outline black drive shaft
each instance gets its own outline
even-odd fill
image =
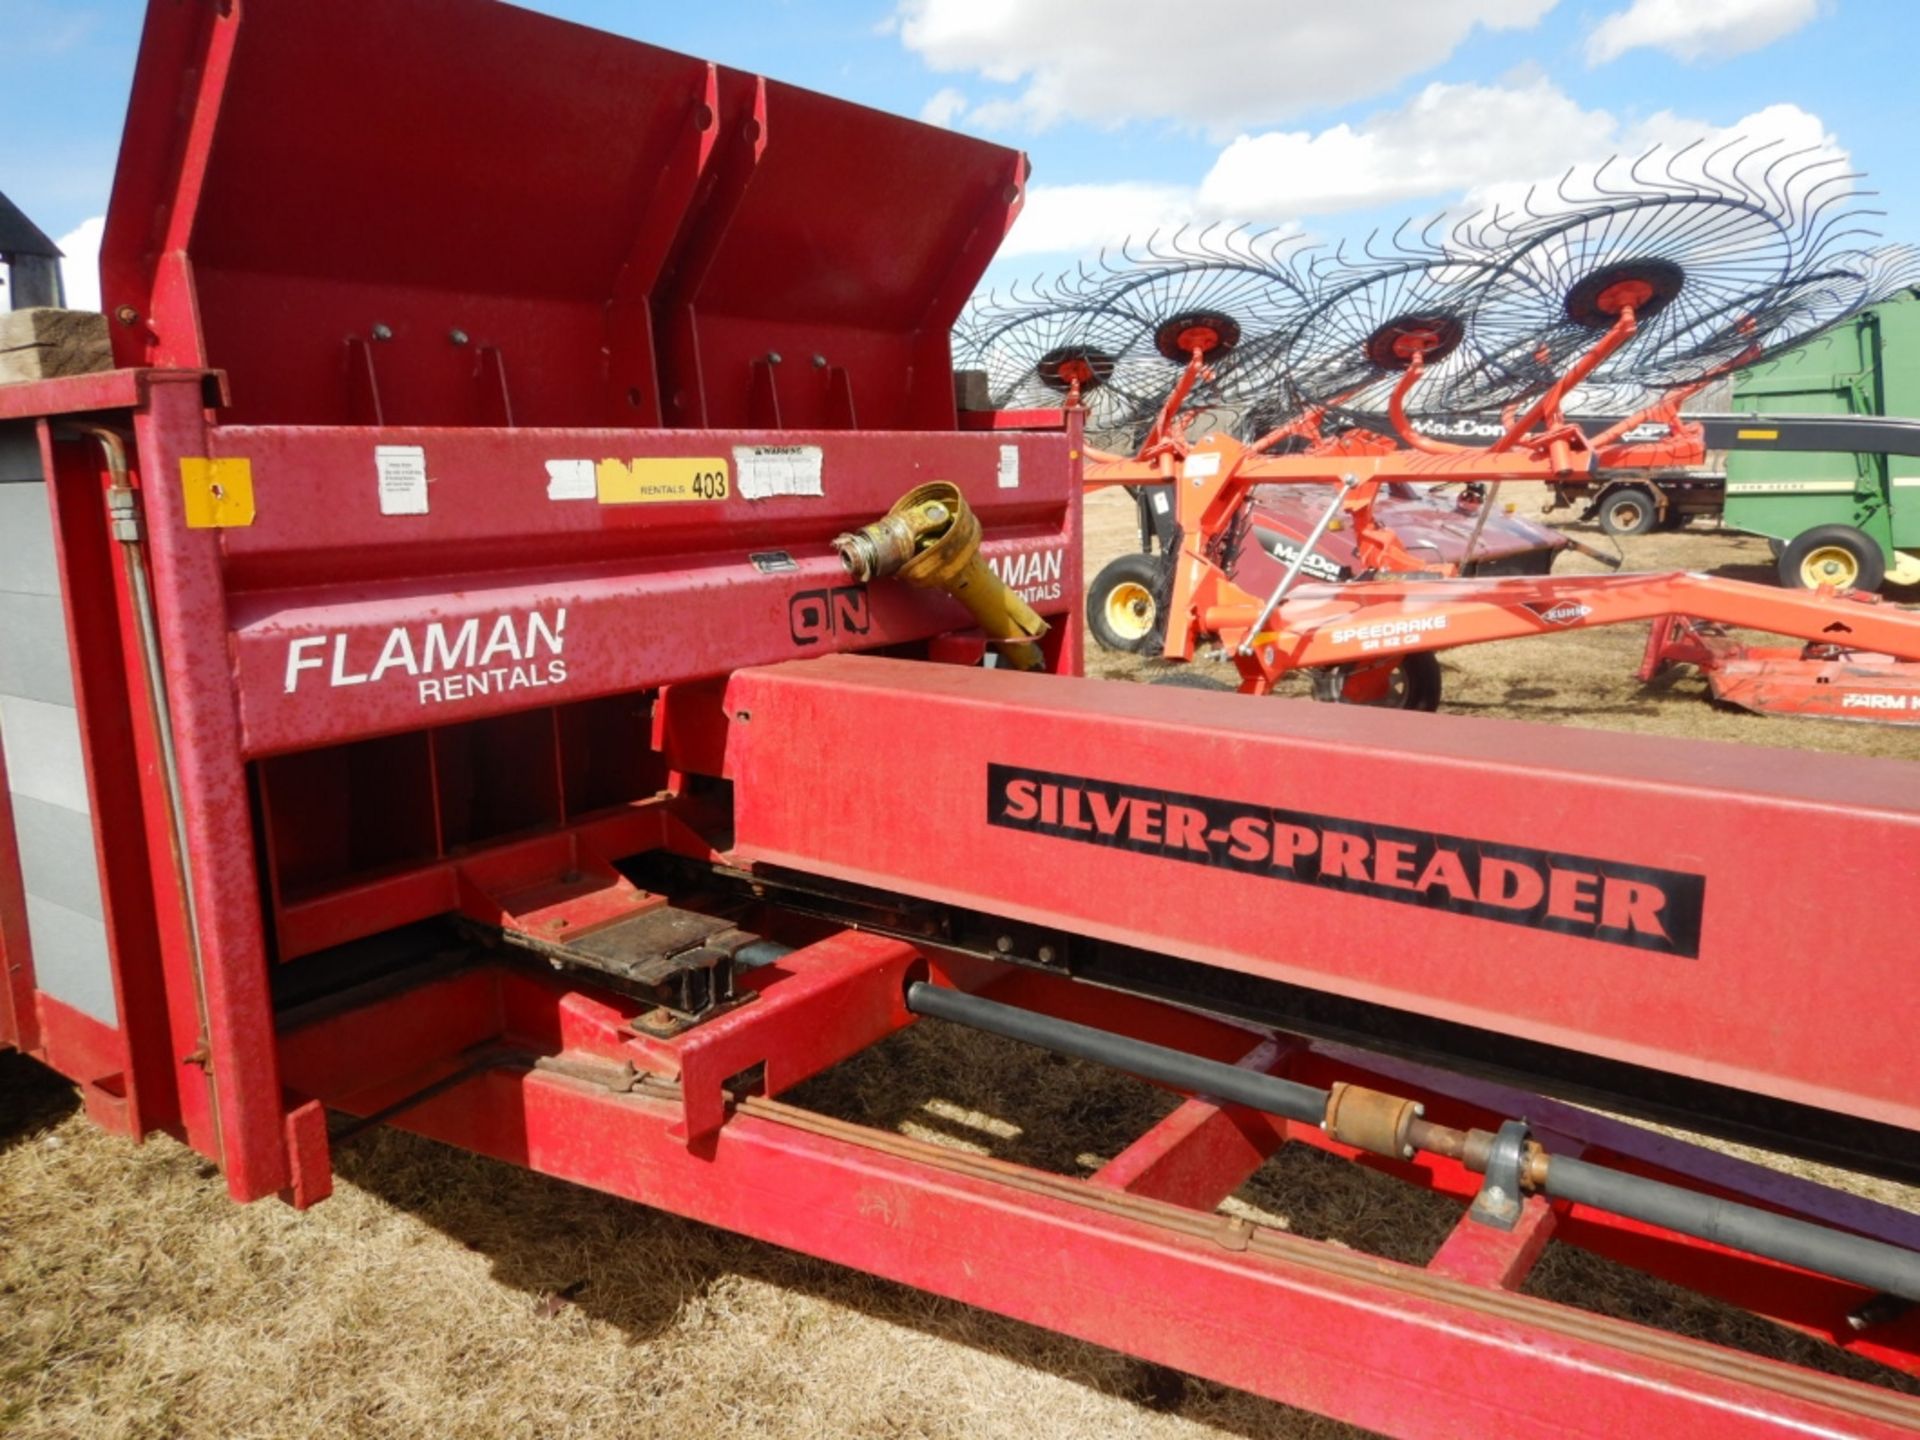
[[[1547,1195],[1615,1213],[1697,1238],[1855,1283],[1884,1294],[1920,1304],[1920,1252],[1563,1156],[1546,1158],[1544,1191]],[[916,1014],[947,1020],[1043,1049],[1099,1063],[1182,1090],[1318,1126],[1325,1120],[1331,1092],[923,982],[907,986],[907,1008]]]

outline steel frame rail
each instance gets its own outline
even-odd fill
[[[904,984],[919,973],[1040,1012],[1163,1040],[1264,1073],[1319,1080],[1329,1071],[1365,1078],[1365,1058],[1073,984],[843,932],[754,973],[759,1001],[670,1043],[640,1040],[627,1028],[637,1005],[490,964],[295,1025],[284,1036],[288,1081],[350,1115],[378,1114],[415,1132],[1345,1420],[1402,1436],[1471,1436],[1496,1423],[1535,1423],[1560,1434],[1612,1435],[1624,1413],[1648,1436],[1830,1434],[1894,1437],[1920,1428],[1920,1401],[1519,1294],[1550,1239],[1563,1237],[1743,1299],[1782,1320],[1912,1371],[1917,1365],[1911,1314],[1860,1336],[1844,1320],[1871,1298],[1855,1288],[1562,1202],[1531,1199],[1511,1232],[1463,1218],[1425,1267],[1389,1261],[1225,1216],[1215,1208],[1285,1144],[1310,1144],[1468,1201],[1479,1178],[1439,1156],[1405,1164],[1364,1155],[1308,1126],[1194,1095],[1085,1179],[1058,1175],[850,1124],[773,1098],[809,1074],[912,1022],[900,1003]],[[1738,1194],[1742,1177],[1707,1157],[1690,1177],[1670,1141],[1628,1160],[1640,1172]],[[1487,1114],[1469,1087],[1465,1094],[1421,1091],[1433,1114],[1463,1120]],[[1607,1131],[1555,1139],[1564,1153],[1601,1156],[1628,1142]],[[1856,1201],[1846,1224],[1901,1236],[1899,1219]],[[393,1072],[372,1081],[362,1056],[394,1055]],[[411,1055],[381,1043],[403,1033],[417,1041]],[[1775,1188],[1765,1203],[1791,1211],[1793,1196]]]

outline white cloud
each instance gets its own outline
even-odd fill
[[[924,122],[944,128],[951,128],[967,107],[967,98],[963,92],[953,87],[947,87],[938,91],[922,106],[919,118]]]
[[[1380,93],[1444,61],[1477,26],[1492,30],[1531,28],[1557,0],[1370,0],[1364,4],[1329,5],[1298,0],[1210,0],[1204,24],[1168,10],[1162,0],[1107,0],[1093,7],[1000,0],[899,0],[901,41],[937,72],[973,72],[994,83],[1020,87],[1014,96],[987,102],[969,118],[976,127],[1046,126],[1069,117],[1105,124],[1140,118],[1172,119],[1217,131],[1272,123],[1320,107],[1340,105]]]
[[[1522,76],[1501,86],[1431,84],[1401,107],[1317,132],[1275,131],[1237,137],[1221,151],[1208,173],[1195,185],[1136,182],[1032,187],[1023,213],[1002,250],[1002,257],[1084,253],[1159,229],[1218,222],[1295,226],[1304,219],[1394,207],[1410,212],[1517,205],[1531,186],[1590,176],[1612,156],[1634,157],[1657,145],[1673,151],[1704,140],[1676,163],[1683,175],[1697,175],[1697,163],[1723,142],[1737,138],[1755,147],[1777,140],[1769,156],[1808,150],[1846,158],[1818,117],[1789,103],[1767,107],[1724,127],[1665,111],[1628,122],[1603,109],[1585,109],[1543,78]]]
[[[1663,147],[1664,161],[1680,179],[1714,185],[1740,153],[1760,152],[1759,163],[1740,167],[1749,180],[1770,160],[1797,154],[1800,161],[1773,176],[1786,212],[1800,214],[1814,190],[1848,168],[1849,157],[1818,116],[1788,102],[1763,108],[1723,127],[1664,111],[1613,131],[1606,146],[1578,155],[1570,155],[1562,165],[1537,169],[1530,178],[1519,177],[1471,186],[1462,200],[1470,207],[1510,209],[1524,201],[1529,185],[1541,185],[1543,191],[1566,177],[1578,194],[1611,157],[1629,160],[1655,147]],[[1556,209],[1559,202],[1540,192],[1533,201],[1536,209]],[[1712,160],[1714,175],[1702,168],[1717,150],[1731,142],[1739,145]]]
[[[101,306],[99,271],[99,251],[105,222],[103,216],[95,216],[84,221],[73,230],[59,237],[56,243],[63,253],[62,274],[68,308],[82,310],[99,310]]]
[[[78,48],[99,31],[102,17],[97,13],[78,9],[58,0],[19,0],[18,7],[9,17],[13,33],[11,39],[20,54],[46,56],[64,55]]]
[[[1021,213],[998,253],[1001,259],[1036,254],[1086,254],[1156,230],[1188,224],[1195,216],[1195,194],[1189,187],[1135,182],[1109,184],[1030,185]]]
[[[1634,0],[1629,8],[1608,14],[1592,32],[1587,43],[1587,60],[1592,66],[1607,63],[1637,48],[1659,49],[1684,61],[1727,57],[1762,48],[1804,26],[1819,15],[1823,0]]]
[[[1576,159],[1605,154],[1618,137],[1619,123],[1605,110],[1586,110],[1543,78],[1518,87],[1431,84],[1400,108],[1370,117],[1357,128],[1343,124],[1319,132],[1277,131],[1237,137],[1220,155],[1198,189],[1200,205],[1210,215],[1261,220],[1323,214],[1452,194],[1515,177],[1548,173]]]

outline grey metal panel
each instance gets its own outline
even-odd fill
[[[17,696],[0,695],[0,745],[4,746],[9,787],[16,794],[85,814],[90,813],[77,712],[71,707],[54,705]]]
[[[80,730],[74,697],[47,485],[40,478],[37,442],[33,428],[0,424],[0,744],[14,816],[13,842],[18,853],[26,892],[28,941],[34,961],[35,983],[41,991],[107,1023],[115,1024],[116,1012]]]
[[[102,921],[70,910],[29,892],[26,902],[28,930],[37,987],[47,994],[110,1025],[117,1024],[117,1010],[110,969],[106,961],[107,941]]]
[[[63,607],[58,596],[21,594],[0,590],[0,695],[13,695],[71,707],[75,702]]]
[[[16,794],[11,800],[26,892],[98,921],[103,918],[92,823],[88,815]]]
[[[45,483],[37,482],[0,483],[0,590],[16,593],[59,595],[60,587]]]
[[[37,423],[33,422],[0,423],[0,481],[38,481],[43,479],[38,441]]]

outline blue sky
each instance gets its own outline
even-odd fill
[[[1920,241],[1920,158],[1912,139],[1920,111],[1909,86],[1920,21],[1916,0],[1269,0],[1104,0],[1090,7],[1017,0],[723,0],[692,8],[646,0],[539,0],[530,7],[909,115],[921,115],[1028,150],[1036,167],[1030,204],[994,273],[997,280],[1053,268],[1101,243],[1190,217],[1300,226],[1319,236],[1357,235],[1403,214],[1425,214],[1628,150],[1737,129],[1837,149],[1870,174],[1887,239]],[[0,0],[0,187],[54,237],[70,236],[104,211],[143,8],[137,0]]]

